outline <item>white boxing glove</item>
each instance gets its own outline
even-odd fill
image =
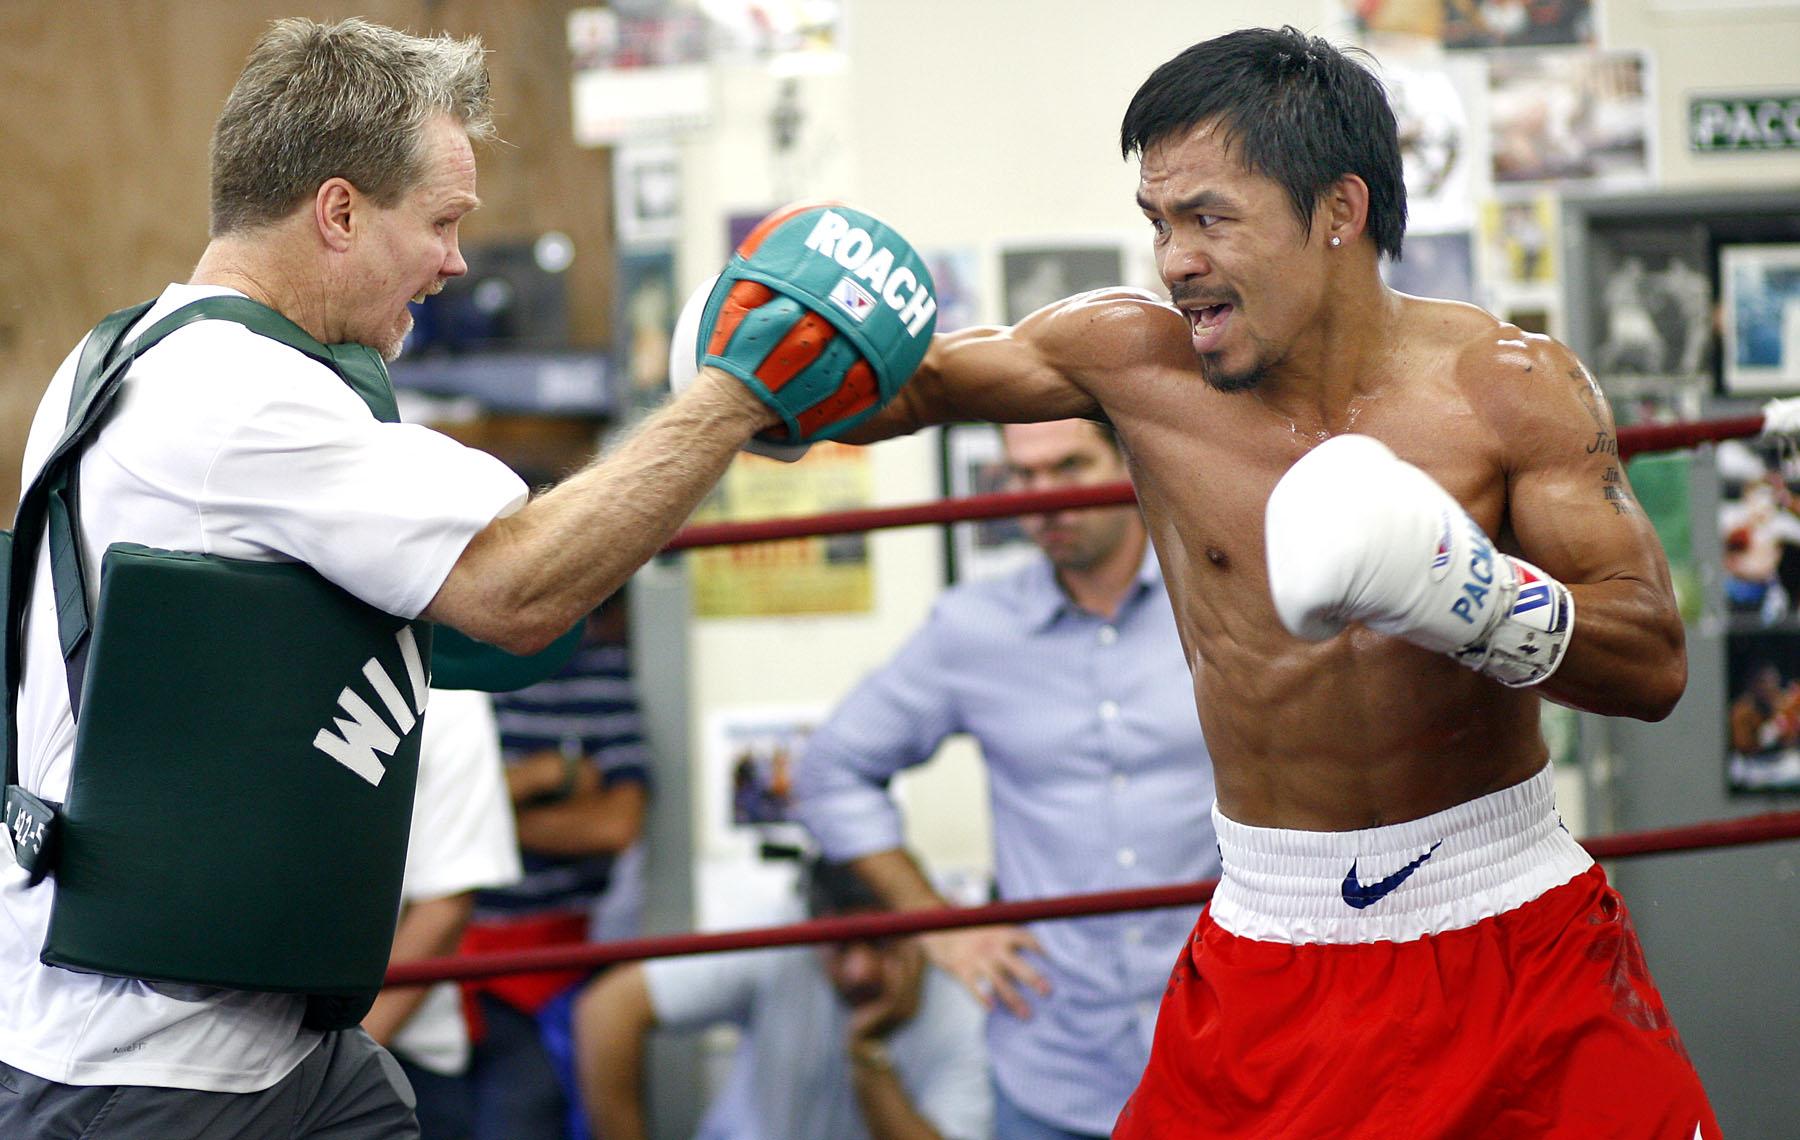
[[[699,373],[699,331],[704,309],[719,277],[714,273],[688,299],[678,317],[672,334],[669,361],[669,375],[672,392],[678,394],[690,386]],[[742,446],[745,451],[786,462],[796,462],[808,452],[810,445],[805,443],[788,444],[772,442],[753,437]]]
[[[1276,485],[1266,509],[1267,569],[1275,606],[1285,627],[1298,637],[1323,641],[1353,622],[1451,656],[1467,666],[1516,688],[1542,682],[1560,665],[1573,626],[1574,608],[1568,589],[1531,564],[1500,552],[1460,504],[1428,475],[1371,437],[1346,433],[1326,441],[1295,463]]]

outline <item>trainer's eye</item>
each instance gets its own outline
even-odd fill
[[[1223,220],[1219,215],[1201,214],[1196,216],[1198,224],[1203,228],[1209,228],[1218,222]]]

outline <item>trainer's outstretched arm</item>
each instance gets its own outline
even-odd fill
[[[535,653],[618,588],[666,542],[720,478],[744,441],[776,421],[774,414],[736,379],[709,367],[692,386],[649,419],[620,446],[510,516],[495,520],[472,539],[422,616],[516,653]]]

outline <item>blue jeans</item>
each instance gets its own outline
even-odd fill
[[[1108,1140],[1102,1135],[1070,1131],[1046,1122],[1028,1114],[1008,1098],[997,1082],[992,1082],[994,1097],[994,1140]]]
[[[536,1017],[521,1012],[485,993],[477,998],[487,1030],[484,1039],[472,1048],[468,1079],[472,1087],[476,1111],[474,1132],[477,1140],[570,1140],[586,1136],[585,1125],[565,1083],[566,1053],[559,1059],[555,1038],[546,1033],[546,1014],[553,1020],[558,1010],[565,1015],[571,994],[557,998]]]

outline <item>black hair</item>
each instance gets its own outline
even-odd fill
[[[1245,168],[1283,185],[1306,234],[1311,232],[1312,212],[1324,191],[1342,175],[1357,174],[1370,188],[1367,228],[1379,251],[1398,260],[1406,223],[1406,200],[1396,122],[1380,79],[1353,55],[1373,60],[1357,48],[1340,48],[1290,27],[1239,30],[1194,45],[1157,68],[1132,97],[1121,126],[1121,151],[1127,159],[1179,132],[1216,118],[1230,143],[1238,147]]]
[[[880,897],[852,867],[849,863],[814,860],[808,864],[805,879],[806,904],[809,917],[820,917],[857,911],[889,909]]]

